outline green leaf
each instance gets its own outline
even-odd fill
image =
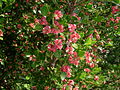
[[[120,0],[114,0],[115,3],[120,4]]]
[[[40,1],[44,3],[44,0],[42,0]]]
[[[89,9],[91,9],[93,5],[87,5],[86,7]]]
[[[92,41],[92,45],[96,43],[98,41]]]
[[[36,31],[37,30],[41,30],[42,28],[42,26],[38,24],[38,25],[35,26]]]
[[[70,86],[68,84],[66,87],[66,90],[70,90]]]
[[[0,23],[4,23],[5,19],[1,14],[0,21]]]
[[[93,19],[97,22],[100,22],[104,20],[104,17],[100,16],[97,16]]]
[[[5,0],[2,0],[2,1],[7,3],[9,1]]]
[[[82,57],[84,56],[85,52],[86,51],[83,51],[79,50],[78,53],[79,56]]]
[[[50,7],[46,4],[41,8],[41,12],[43,16],[46,16],[48,14],[49,10],[48,8]]]
[[[67,73],[63,72],[60,74],[61,80],[64,80],[66,76],[66,74]]]
[[[81,72],[80,79],[85,79],[86,75],[87,76],[86,72],[83,72],[82,74]]]
[[[29,80],[31,78],[28,76],[26,76],[26,80]]]
[[[1,65],[4,65],[4,62],[1,62]]]
[[[67,19],[63,18],[59,21],[59,23],[64,25],[65,26],[69,25],[67,23]]]
[[[91,75],[85,77],[89,79],[92,78],[94,77]]]
[[[26,89],[29,90],[30,90],[30,84],[23,84]]]
[[[4,27],[4,26],[0,24],[0,29]]]
[[[97,41],[92,41],[92,39],[90,38],[88,38],[85,43],[85,45],[89,45],[87,46],[95,44]]]
[[[85,43],[85,45],[91,45],[92,41],[91,38],[88,38]]]
[[[36,15],[37,10],[34,9],[33,11]]]
[[[60,58],[61,57],[62,51],[60,50],[56,50],[58,51],[54,53],[54,55],[56,58]]]
[[[100,82],[97,81],[93,83],[97,84],[95,85],[100,85]]]
[[[116,33],[116,34],[120,35],[120,31]]]
[[[93,74],[97,74],[98,73],[101,71],[101,67],[97,67],[93,69],[92,72]]]
[[[81,23],[87,24],[85,23],[89,24],[90,23],[89,20],[89,16],[85,16],[82,20],[81,18]]]
[[[74,20],[79,20],[74,16],[73,15],[71,19]]]
[[[16,1],[14,0],[8,0],[10,4],[11,3],[14,3]]]
[[[82,39],[84,36],[84,32],[82,32],[78,34],[81,36]]]
[[[0,40],[3,40],[3,37],[0,37]]]
[[[79,13],[78,16],[82,17],[84,14],[83,13]]]
[[[113,46],[113,41],[109,41],[111,42],[107,43],[106,47],[107,46]]]
[[[34,63],[31,65],[34,69],[36,66],[36,64]]]
[[[2,6],[2,1],[0,0],[0,9]]]
[[[75,43],[71,45],[76,49],[78,49],[78,45]]]

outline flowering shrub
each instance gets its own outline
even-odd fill
[[[80,90],[84,88],[89,89],[101,88],[105,88],[112,83],[117,84],[112,88],[119,88],[118,84],[119,76],[117,76],[118,72],[117,69],[115,72],[116,66],[115,68],[105,69],[105,65],[109,64],[104,57],[106,56],[109,51],[109,48],[113,47],[114,36],[120,36],[120,28],[119,6],[114,2],[102,2],[98,1],[78,0],[34,0],[36,1],[28,0],[2,0],[0,3],[1,12],[0,13],[0,64],[0,71],[3,73],[0,73],[0,88],[4,90],[5,89],[12,90],[10,89],[20,90],[18,89],[47,90],[54,90],[58,89],[67,90]],[[109,71],[112,69],[113,71]]]

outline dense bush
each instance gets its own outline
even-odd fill
[[[0,56],[0,88],[3,90],[31,90],[55,90],[57,89],[66,90],[99,89],[119,89],[120,79],[119,73],[120,65],[120,52],[119,48],[120,46],[119,42],[120,38],[120,19],[119,0],[106,2],[105,1],[75,0],[2,0],[0,3]]]

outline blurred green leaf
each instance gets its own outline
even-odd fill
[[[82,39],[84,36],[84,32],[80,32],[79,34]]]
[[[78,49],[78,44],[74,43],[74,44],[71,45],[76,49]]]
[[[66,74],[67,73],[63,72],[60,74],[61,80],[64,80],[66,78]]]
[[[78,16],[82,17],[84,14],[83,13],[79,13]]]
[[[93,5],[87,5],[86,7],[89,9],[91,9]]]
[[[87,76],[86,72],[82,72],[79,78],[81,79],[85,79],[86,75]]]
[[[85,40],[85,45],[91,46],[92,45],[96,43],[98,41],[94,41],[90,38],[87,38],[86,42]]]
[[[85,77],[89,79],[92,78],[94,77],[91,75]]]
[[[92,41],[91,38],[88,38],[85,43],[85,45],[91,45]]]
[[[74,16],[73,15],[71,19],[74,20],[79,20]]]
[[[120,35],[120,31],[116,33],[116,34]]]
[[[34,68],[36,67],[36,63],[33,62],[31,66]]]
[[[61,18],[63,19],[60,19],[59,23],[65,26],[69,25],[67,23],[67,19],[65,18]]]
[[[93,83],[97,84],[95,85],[100,85],[100,82],[97,81]]]
[[[38,25],[35,26],[36,31],[37,30],[41,30],[42,28],[42,26],[38,24]]]
[[[4,26],[0,24],[0,29],[4,27]]]
[[[30,90],[30,84],[23,84],[26,89],[29,90]]]
[[[16,1],[14,0],[8,0],[9,3],[14,3]]]
[[[33,11],[36,15],[37,10],[34,9]]]
[[[85,52],[86,51],[79,50],[78,53],[79,56],[82,57],[84,56]]]
[[[101,71],[101,67],[95,67],[97,68],[93,68],[92,73],[95,74],[99,73]]]
[[[105,45],[107,46],[113,46],[113,41],[110,41],[110,42]]]
[[[0,23],[4,23],[5,19],[4,17],[0,17]]]
[[[26,76],[26,80],[29,80],[31,78],[28,76]]]
[[[94,41],[90,38],[87,38],[86,43],[85,41],[85,45],[92,45],[96,43],[98,41]]]
[[[42,8],[41,6],[41,12],[43,16],[47,16],[47,15],[49,11],[49,7],[46,3]]]
[[[97,16],[93,19],[97,22],[100,22],[104,20],[104,17],[102,16]]]
[[[7,3],[9,1],[5,0],[1,0]]]
[[[57,50],[54,54],[54,55],[56,58],[60,58],[62,53],[62,51],[61,50]]]
[[[4,66],[4,62],[0,62],[2,66],[3,64]]]
[[[2,6],[2,1],[0,0],[0,9]]]
[[[113,0],[115,3],[120,4],[120,0]]]
[[[0,40],[3,40],[3,37],[0,37]]]
[[[66,90],[70,90],[70,86],[68,84],[66,87]]]

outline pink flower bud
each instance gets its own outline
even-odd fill
[[[36,86],[32,86],[32,90],[37,90],[37,87]]]
[[[30,23],[29,25],[31,28],[35,28],[35,27],[34,23]]]
[[[39,19],[34,19],[35,24],[36,23],[39,23]]]
[[[63,16],[62,12],[58,10],[55,10],[54,15],[54,17],[56,20],[62,18]]]
[[[17,4],[16,2],[15,7],[18,7],[18,3]]]
[[[39,21],[40,24],[43,25],[48,25],[48,23],[45,16],[43,16]]]
[[[86,85],[82,85],[82,88],[87,88],[87,86]]]
[[[0,36],[3,36],[3,33],[1,29],[0,30]]]
[[[70,66],[65,65],[67,66],[62,66],[61,69],[62,72],[70,72],[71,68],[70,70]]]
[[[90,65],[90,69],[91,68],[95,67],[95,64],[94,63],[90,63],[89,67]]]
[[[76,30],[76,25],[74,24],[68,24],[68,28],[70,32],[74,32],[75,28]]]
[[[49,44],[48,46],[48,50],[54,52],[56,52],[57,48],[57,46],[52,44]]]
[[[41,71],[44,71],[44,67],[42,65],[40,68]]]
[[[98,33],[96,36],[97,41],[98,40],[100,39],[100,35]]]
[[[99,80],[99,78],[100,77],[96,76],[95,75],[94,80]]]
[[[20,25],[19,23],[17,26],[18,29],[21,29],[22,27],[21,23]]]
[[[51,33],[51,27],[49,26],[45,26],[42,31],[44,35],[45,34]]]
[[[86,72],[90,72],[91,70],[87,68],[85,68],[84,71]]]
[[[68,83],[68,85],[74,85],[74,81],[73,80],[69,80]]]

